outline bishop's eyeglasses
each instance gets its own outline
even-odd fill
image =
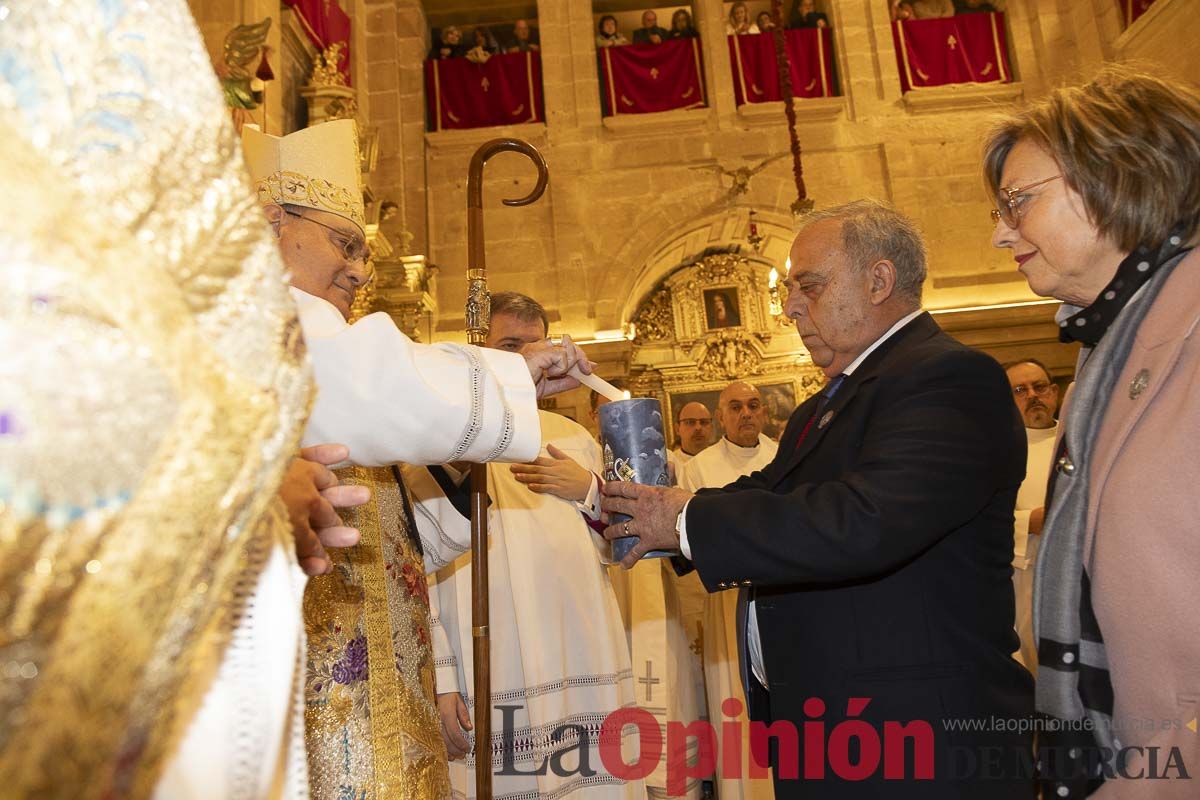
[[[318,221],[300,213],[285,209],[285,213],[324,228],[334,234],[330,241],[336,247],[341,250],[345,258],[349,262],[361,261],[365,263],[371,258],[369,248],[363,239],[355,235],[350,234],[343,230]]]

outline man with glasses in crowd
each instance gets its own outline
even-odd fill
[[[1032,603],[1034,568],[1044,516],[1045,495],[1057,432],[1055,415],[1058,405],[1058,386],[1053,383],[1045,366],[1034,358],[1007,363],[1005,368],[1015,402],[1023,420],[1028,443],[1026,477],[1019,490],[1015,509],[1013,579],[1016,604],[1015,626],[1020,638],[1020,650],[1014,654],[1030,672],[1036,674],[1037,664],[1036,641],[1033,634]]]
[[[679,469],[712,443],[713,423],[712,414],[704,404],[693,401],[682,406],[677,413],[675,430],[678,446],[669,452],[668,456]]]

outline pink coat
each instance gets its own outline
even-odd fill
[[[1177,746],[1191,780],[1113,780],[1092,797],[1102,800],[1200,798],[1200,735],[1195,731],[1200,710],[1200,248],[1178,264],[1142,324],[1111,399],[1093,453],[1084,555],[1092,584],[1093,604],[1106,646],[1114,692],[1114,719],[1117,740],[1125,747],[1158,747],[1157,774],[1162,774],[1170,749]],[[1145,757],[1132,756],[1128,773],[1150,768],[1148,750]],[[1069,407],[1063,412],[1067,427],[1071,424]]]

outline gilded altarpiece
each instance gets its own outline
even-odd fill
[[[767,435],[778,437],[794,407],[821,388],[826,380],[803,347],[791,321],[781,315],[772,315],[768,279],[772,264],[756,256],[738,253],[714,254],[672,270],[643,301],[632,318],[634,332],[630,387],[635,396],[658,396],[669,419],[673,419],[680,405],[699,400],[715,412],[717,396],[731,382],[739,379],[760,387],[768,413]]]

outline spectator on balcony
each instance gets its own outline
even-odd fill
[[[671,29],[668,35],[668,39],[696,38],[699,35],[693,24],[692,16],[686,9],[677,9],[672,16]]]
[[[747,5],[743,0],[739,0],[731,5],[726,30],[727,35],[743,35],[760,33],[758,26],[751,21]]]
[[[540,50],[539,38],[537,29],[531,26],[527,20],[521,19],[515,22],[513,28],[513,38],[505,48],[505,52],[510,53],[536,51]]]
[[[814,0],[794,0],[789,20],[788,28],[823,28],[828,27],[828,19],[826,13],[815,11]]]
[[[463,41],[462,31],[458,26],[450,25],[441,30],[429,55],[429,59],[440,59],[462,57],[467,54],[468,48]]]
[[[988,0],[953,0],[954,9],[956,14],[979,13],[995,13],[1001,11],[1001,7],[1002,3],[989,2]]]
[[[772,17],[771,13],[767,11],[759,12],[759,14],[756,19],[756,25],[761,33],[766,33],[775,30],[776,26]]]
[[[629,44],[629,42],[624,35],[619,32],[616,18],[612,15],[605,15],[599,19],[596,41],[597,48],[604,47],[621,46]]]
[[[657,25],[657,16],[654,11],[648,10],[642,14],[642,27],[633,33],[633,44],[660,44],[669,37],[669,32]]]
[[[473,47],[467,52],[466,57],[474,63],[486,63],[490,57],[500,51],[499,45],[489,29],[483,26],[475,28],[472,33]]]
[[[892,21],[902,21],[914,18],[914,12],[910,0],[891,0],[890,9]]]

